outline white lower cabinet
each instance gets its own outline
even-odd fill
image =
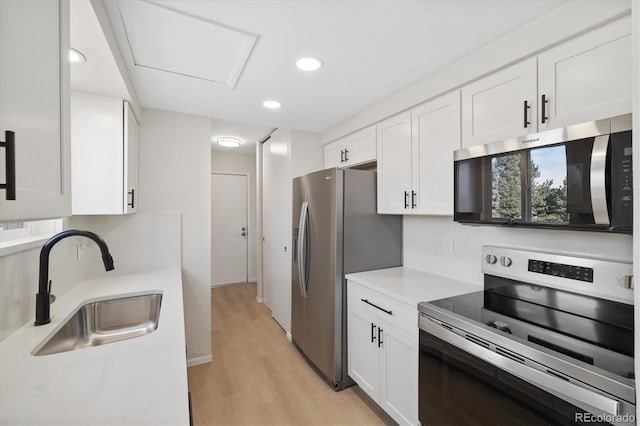
[[[352,281],[348,281],[348,369],[350,377],[399,424],[418,425],[418,365],[417,312],[416,307],[388,297]]]
[[[381,335],[382,341],[380,355],[380,388],[379,405],[400,424],[418,424],[418,362],[419,351],[417,338],[388,324],[382,323],[378,326],[382,329]]]
[[[377,331],[375,325],[374,318],[356,309],[349,309],[348,322],[348,355],[349,375],[371,398],[377,399],[380,379],[379,374],[379,355],[374,338]]]

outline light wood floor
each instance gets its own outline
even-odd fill
[[[382,425],[391,421],[354,386],[339,392],[334,392],[305,361],[277,323],[273,320],[267,306],[256,303],[256,285],[251,283],[216,288],[212,289],[212,321],[213,363],[192,367],[188,371],[189,387],[192,394],[194,425]]]

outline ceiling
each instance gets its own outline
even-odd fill
[[[270,127],[248,125],[243,123],[234,122],[216,119],[211,119],[212,150],[216,151],[247,155],[255,155],[256,143],[265,138],[274,129]],[[234,148],[219,146],[215,141],[215,139],[227,136],[235,137],[241,139],[241,146]]]
[[[70,5],[70,42],[71,46],[82,53],[87,59],[85,63],[71,63],[71,89],[99,95],[131,100],[127,89],[112,54],[106,39],[102,31],[98,20],[90,2],[86,0],[71,0]]]
[[[141,104],[148,107],[199,115],[271,128],[280,127],[321,132],[401,89],[428,76],[455,60],[564,4],[568,0],[346,0],[340,1],[318,0],[280,1],[272,0],[115,0],[104,3]],[[316,56],[323,60],[325,66],[315,73],[306,73],[295,68],[295,61],[302,56]],[[267,110],[260,105],[264,99],[276,99],[282,103],[280,110]]]

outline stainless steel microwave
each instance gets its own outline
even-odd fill
[[[631,113],[622,116],[584,123],[493,143],[460,149],[454,152],[454,220],[461,223],[482,224],[632,233],[633,210]]]

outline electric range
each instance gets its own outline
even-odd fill
[[[420,421],[424,424],[527,424],[635,424],[633,277],[632,263],[485,246],[483,252],[484,289],[477,292],[419,304],[420,346]]]

